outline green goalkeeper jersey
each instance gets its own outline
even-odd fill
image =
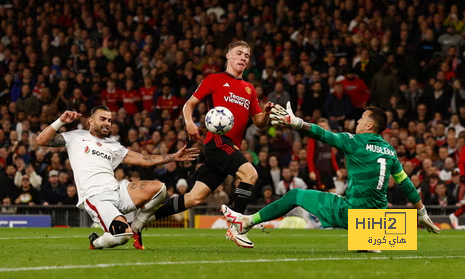
[[[401,188],[408,198],[410,202],[415,203],[419,201],[420,197],[417,191],[404,171],[400,162],[397,157],[393,147],[378,134],[367,133],[363,134],[337,133],[327,131],[316,125],[312,124],[310,130],[311,137],[326,143],[345,152],[346,158],[346,165],[348,173],[348,188],[346,192],[346,201],[349,207],[355,209],[383,209],[387,208],[387,186],[391,174],[395,181],[400,184]]]

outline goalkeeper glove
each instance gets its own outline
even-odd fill
[[[271,114],[270,117],[272,121],[271,122],[272,125],[276,125],[283,124],[290,126],[296,129],[301,129],[303,125],[303,120],[300,118],[295,116],[292,110],[290,102],[287,102],[287,109],[285,109],[277,103],[271,110]]]
[[[421,209],[417,210],[417,211],[419,218],[419,224],[423,226],[431,233],[439,234],[440,230],[432,221],[428,215],[426,211],[426,207],[425,209],[424,205]]]

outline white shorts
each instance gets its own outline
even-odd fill
[[[133,211],[137,209],[129,195],[127,187],[130,182],[125,179],[120,182],[118,190],[107,192],[103,192],[96,195],[90,197],[86,199],[84,203],[85,209],[89,215],[90,215],[94,222],[99,223],[103,230],[107,233],[113,220],[117,217]]]

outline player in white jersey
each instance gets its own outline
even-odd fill
[[[62,133],[55,133],[64,125],[72,122],[81,115],[74,111],[66,111],[56,121],[46,128],[37,136],[36,140],[39,145],[53,147],[66,146],[70,162],[73,170],[79,198],[78,207],[87,211],[94,221],[100,224],[105,233],[99,237],[95,232],[89,236],[91,249],[110,248],[124,244],[133,236],[135,249],[144,249],[140,236],[140,232],[144,225],[154,213],[163,201],[166,195],[166,186],[159,181],[143,181],[131,182],[123,179],[119,184],[114,175],[114,170],[121,162],[133,165],[150,166],[176,161],[194,160],[199,154],[199,149],[186,149],[185,146],[176,153],[165,155],[145,155],[129,150],[116,141],[108,137],[112,121],[111,111],[105,106],[97,106],[92,110],[89,122],[90,130],[78,130]],[[133,223],[129,225],[124,214],[137,210]]]

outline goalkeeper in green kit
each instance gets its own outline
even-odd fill
[[[310,137],[324,142],[345,152],[348,175],[348,187],[345,198],[332,193],[313,190],[294,189],[290,191],[280,199],[265,207],[253,215],[242,215],[233,211],[223,204],[221,210],[227,220],[238,227],[240,233],[245,233],[256,224],[275,219],[285,215],[298,205],[318,217],[323,227],[337,227],[348,228],[348,209],[386,209],[388,204],[386,193],[389,178],[391,174],[410,201],[418,211],[419,223],[429,231],[437,234],[441,231],[430,219],[416,189],[404,171],[392,146],[382,138],[381,133],[387,128],[387,117],[384,111],[376,107],[368,107],[357,123],[356,134],[344,133],[335,133],[325,130],[314,124],[308,123],[295,116],[288,101],[286,110],[277,104],[272,110],[270,117],[273,125],[285,124],[299,130],[304,130],[309,132]]]

